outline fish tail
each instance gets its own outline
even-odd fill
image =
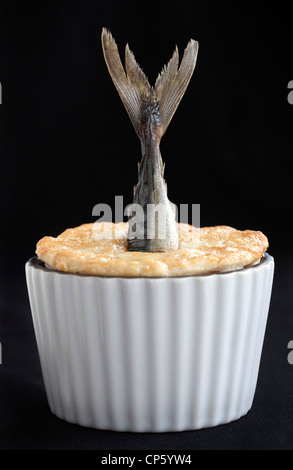
[[[123,67],[119,54],[118,48],[112,34],[105,28],[102,29],[102,44],[105,60],[109,73],[128,114],[136,132],[139,136],[141,113],[141,108],[142,96],[150,94],[151,90],[151,87],[146,76],[137,63],[127,44],[125,51],[125,61],[126,73]]]
[[[171,59],[159,75],[153,88],[149,83],[148,79],[136,61],[127,44],[125,50],[125,70],[122,64],[116,43],[110,32],[103,27],[102,34],[102,43],[105,60],[111,77],[129,116],[135,130],[141,141],[142,151],[142,159],[138,168],[138,183],[134,190],[134,203],[142,207],[143,211],[134,223],[141,228],[143,237],[132,236],[129,225],[128,251],[149,251],[156,252],[177,249],[179,241],[176,221],[172,203],[168,200],[166,183],[164,179],[164,165],[162,161],[159,147],[161,138],[165,132],[186,90],[195,68],[198,50],[198,43],[191,39],[186,48],[179,68],[179,56],[177,46]],[[162,217],[165,222],[166,233],[162,240],[159,236],[159,224],[156,216],[152,219],[148,214],[148,204],[163,205],[165,211]],[[149,223],[154,230],[155,237],[149,236],[148,227]]]
[[[144,122],[149,116],[151,119],[154,114],[154,106],[148,106],[147,102],[155,103],[156,108],[155,112],[158,117],[158,132],[161,137],[164,134],[186,90],[195,68],[198,51],[198,42],[192,39],[189,42],[185,50],[181,63],[179,68],[179,57],[177,45],[170,61],[158,76],[154,88],[150,85],[148,80],[127,44],[125,50],[125,70],[122,64],[116,43],[110,32],[105,28],[102,29],[102,45],[105,59],[110,75],[129,116],[137,135],[141,138],[141,130]]]
[[[155,90],[160,110],[161,136],[165,133],[168,126],[187,88],[194,71],[198,53],[198,42],[192,39],[191,38],[185,49],[181,63],[179,68],[179,59],[178,48],[176,46],[172,57],[167,65],[163,67],[163,71],[159,74],[155,84]]]

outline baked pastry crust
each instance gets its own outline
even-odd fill
[[[178,224],[179,234],[179,250],[158,253],[138,252],[127,251],[127,236],[128,224],[123,222],[116,224],[108,222],[96,222],[65,230],[58,238],[47,236],[41,239],[37,244],[36,253],[41,260],[50,268],[65,272],[104,276],[135,277],[168,277],[198,275],[239,270],[257,263],[262,257],[268,246],[268,239],[262,232],[248,230],[240,231],[228,226],[221,226],[197,228],[187,224]]]

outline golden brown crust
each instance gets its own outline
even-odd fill
[[[36,252],[39,258],[52,268],[60,271],[84,274],[104,276],[143,277],[160,277],[196,275],[237,270],[252,265],[261,259],[268,246],[268,240],[262,232],[248,230],[240,231],[228,226],[221,226],[198,228],[185,224],[179,224],[179,250],[160,253],[132,252],[127,251],[127,223],[112,224],[107,222],[86,224],[65,231],[56,238],[46,236],[38,242]]]

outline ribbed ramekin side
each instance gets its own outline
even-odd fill
[[[72,282],[68,279],[66,285],[63,285],[62,278],[43,272],[39,274],[44,277],[43,282],[43,290],[51,289],[51,295],[49,299],[47,296],[48,304],[48,309],[47,313],[50,326],[50,330],[54,336],[54,352],[51,353],[55,356],[54,366],[58,383],[58,404],[53,411],[58,417],[69,420],[76,420],[74,397],[75,392],[73,386],[71,369],[70,365],[71,359],[70,342],[68,336],[68,331],[66,313],[67,306],[64,297],[70,289]],[[66,289],[66,294],[63,290]]]
[[[148,299],[148,308],[146,320],[147,354],[147,361],[148,399],[150,415],[150,425],[156,432],[162,432],[171,428],[174,420],[173,415],[174,411],[173,402],[173,350],[174,346],[173,339],[172,310],[172,297],[170,294],[170,284],[164,279],[159,280],[153,279],[146,282],[144,288],[146,289],[145,295]]]
[[[46,346],[45,342],[42,318],[43,317],[42,300],[39,283],[39,277],[29,262],[26,265],[26,276],[28,292],[32,316],[36,339],[40,361],[44,383],[47,396],[50,408],[54,413],[54,407],[53,396],[51,388],[50,371],[50,365],[48,362]]]
[[[247,353],[244,358],[246,367],[245,373],[243,373],[242,378],[241,390],[244,391],[244,384],[247,384],[248,404],[250,410],[255,393],[258,376],[262,350],[263,346],[267,321],[273,281],[274,269],[274,262],[265,265],[258,278],[255,274],[255,281],[254,288],[255,294],[254,305],[254,309],[251,309],[251,313],[254,318],[251,318],[251,326],[255,321],[255,326],[248,333],[251,347],[247,348]],[[245,395],[240,393],[239,394],[240,411],[245,407]]]
[[[260,357],[268,312],[272,283],[273,261],[258,269],[253,269],[237,273],[233,276],[217,278],[221,294],[217,296],[219,301],[214,314],[220,317],[218,336],[218,356],[214,365],[214,372],[218,378],[218,385],[211,382],[210,389],[214,391],[214,397],[211,401],[211,421],[210,426],[237,419],[247,413],[252,405],[260,363]],[[223,343],[221,348],[219,341]]]
[[[59,417],[71,422],[87,426],[95,425],[94,419],[97,413],[103,414],[105,407],[99,396],[103,395],[102,374],[97,373],[102,361],[100,356],[95,349],[101,346],[99,335],[101,330],[95,327],[100,313],[96,307],[95,283],[91,278],[81,279],[71,276],[67,276],[41,270],[28,264],[26,268],[28,289],[37,343],[46,392],[51,411]],[[108,421],[101,419],[101,423],[108,425]]]
[[[254,330],[254,323],[250,321],[257,315],[254,304],[256,295],[254,274],[252,270],[248,276],[239,276],[237,272],[234,278],[235,285],[233,298],[230,298],[232,315],[230,323],[228,322],[223,326],[226,330],[230,329],[229,357],[227,359],[227,371],[225,388],[226,392],[223,409],[224,414],[223,419],[229,421],[236,419],[248,412],[251,404],[249,400],[247,402],[247,395],[248,389],[247,384],[242,382],[242,378],[246,373],[247,366],[245,360],[245,356],[250,345],[249,336],[249,332]],[[223,297],[222,310],[226,309],[225,305],[228,300],[229,294],[229,285]],[[246,398],[243,409],[240,408],[240,387],[243,383],[242,395]]]
[[[104,313],[102,308],[100,287],[95,278],[84,278],[83,283],[79,285],[80,299],[80,329],[82,332],[83,347],[80,353],[83,355],[84,381],[86,404],[86,411],[84,414],[82,425],[108,429],[111,425],[108,410],[108,400],[105,376],[105,350]]]
[[[212,426],[239,418],[250,409],[254,392],[244,378],[254,371],[258,372],[259,360],[246,364],[247,350],[254,350],[259,339],[258,328],[264,330],[265,324],[263,320],[260,305],[264,297],[271,294],[262,290],[264,275],[256,270],[251,273],[233,273],[233,275],[167,280],[147,280],[129,283],[122,281],[120,285],[120,302],[123,306],[123,324],[119,326],[126,345],[123,364],[119,355],[114,362],[120,363],[124,385],[124,395],[128,417],[123,420],[130,429],[138,431],[160,431],[191,429]],[[267,314],[268,301],[264,310]]]
[[[97,281],[99,288],[99,294],[103,341],[102,339],[105,394],[105,404],[108,424],[107,428],[122,431],[127,429],[129,425],[128,398],[128,386],[127,377],[128,373],[126,351],[126,344],[124,320],[124,313],[122,309],[122,299],[119,279],[101,279]]]
[[[46,312],[42,314],[46,319],[46,327],[52,337],[51,366],[53,373],[51,373],[51,388],[56,398],[56,405],[54,411],[57,416],[66,419],[71,422],[82,422],[86,406],[83,387],[84,379],[82,359],[81,351],[82,347],[82,333],[78,327],[78,315],[81,314],[80,309],[80,298],[78,289],[74,284],[74,277],[61,275],[57,276],[53,273],[48,273],[43,271],[39,274],[43,279],[43,290],[42,295],[46,300]]]
[[[107,406],[109,417],[109,428],[121,431],[138,431],[136,432],[170,430],[172,426],[172,408],[170,404],[172,357],[172,349],[170,319],[170,310],[168,296],[168,286],[164,280],[136,279],[101,279],[99,283],[101,288],[100,296],[104,321],[105,378],[108,402]]]
[[[182,430],[191,428],[194,399],[194,377],[193,373],[195,364],[198,360],[196,353],[198,319],[196,315],[196,289],[191,277],[190,279],[172,280],[168,285],[168,293],[170,300],[170,307],[169,318],[171,329],[171,334],[169,335],[171,368],[170,393],[171,400],[170,403],[171,414],[170,429]]]
[[[255,269],[219,276],[186,279],[190,284],[185,300],[185,309],[188,313],[188,304],[193,306],[193,314],[189,323],[190,330],[186,334],[186,341],[189,342],[188,335],[192,333],[194,346],[189,355],[187,362],[193,381],[186,392],[185,413],[186,418],[189,410],[189,419],[185,418],[186,429],[198,429],[204,427],[214,426],[237,419],[247,413],[251,407],[254,396],[271,293],[274,265],[272,260],[260,269]],[[180,371],[172,380],[180,387],[184,387],[184,381]],[[178,363],[183,364],[178,355]],[[183,370],[178,366],[177,371]],[[180,290],[176,289],[177,296]],[[178,340],[178,328],[176,334]],[[188,400],[188,392],[191,398]]]
[[[194,278],[190,280],[189,296],[194,298],[194,313],[193,311],[195,326],[193,329],[194,357],[193,364],[191,364],[191,370],[193,385],[193,392],[189,402],[190,414],[190,428],[197,429],[208,425],[210,406],[211,399],[210,395],[214,391],[210,389],[214,375],[214,357],[213,352],[217,342],[216,334],[215,307],[215,297],[217,290],[217,277],[208,277],[197,279]]]
[[[213,426],[239,418],[250,409],[255,390],[270,298],[273,274],[273,261],[254,269],[222,275],[169,279],[126,279],[68,275],[48,271],[27,263],[27,281],[34,324],[45,386],[51,410],[59,417],[86,426],[123,431],[152,432],[175,431]]]
[[[160,287],[164,284],[160,280],[156,287],[150,280],[138,280],[120,280],[120,292],[123,314],[123,331],[125,346],[124,376],[126,381],[126,398],[127,420],[128,429],[140,432],[157,429],[157,422],[160,412],[160,406],[162,406],[160,384],[161,377],[160,364],[161,360],[160,353],[157,349],[158,345],[157,338],[161,336],[162,330],[160,323],[160,312],[165,313],[160,307],[160,299],[164,294]],[[156,316],[157,326],[153,330],[153,320]],[[165,342],[162,336],[160,347]],[[154,302],[157,306],[152,308]],[[166,361],[163,362],[167,368]]]
[[[225,414],[230,404],[227,400],[227,392],[229,388],[231,379],[231,369],[233,365],[233,354],[234,329],[236,321],[235,300],[237,296],[237,278],[234,276],[216,276],[206,280],[205,287],[200,289],[200,294],[205,292],[200,311],[198,311],[198,316],[206,309],[209,313],[209,317],[202,319],[202,322],[205,333],[205,339],[203,342],[203,348],[199,353],[203,357],[202,361],[204,365],[205,375],[204,387],[201,391],[202,399],[197,411],[202,418],[195,423],[196,428],[214,426],[225,422]],[[203,305],[209,303],[209,308]],[[200,337],[202,333],[198,331]]]

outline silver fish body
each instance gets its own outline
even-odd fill
[[[178,236],[175,206],[169,200],[167,196],[167,187],[164,178],[164,167],[160,152],[160,142],[185,92],[195,67],[198,50],[198,43],[191,39],[185,50],[180,68],[177,46],[171,59],[156,80],[155,87],[151,87],[147,78],[137,63],[127,44],[125,51],[125,72],[121,62],[117,46],[110,32],[104,28],[102,32],[102,44],[106,63],[115,86],[126,109],[136,132],[141,142],[142,158],[138,168],[138,183],[134,189],[133,205],[129,208],[130,222],[135,219],[135,224],[129,223],[128,242],[128,251],[137,251],[161,252],[178,249]]]

